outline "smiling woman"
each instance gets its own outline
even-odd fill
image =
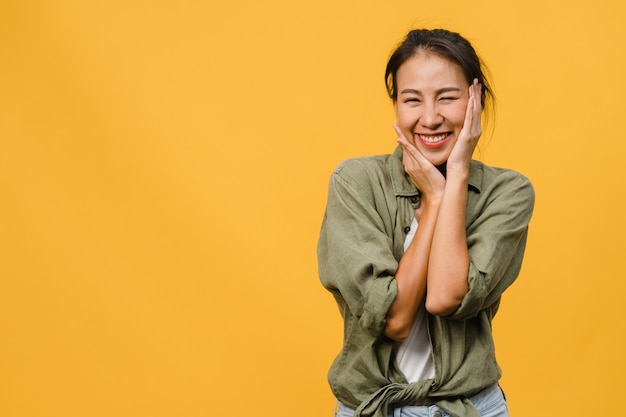
[[[431,164],[438,166],[446,162],[463,127],[469,96],[469,84],[465,79],[460,67],[439,56],[420,51],[402,64],[397,73],[397,81],[400,92],[395,104],[397,122],[401,132],[413,146],[417,147]]]
[[[318,246],[319,270],[322,283],[334,295],[344,319],[344,348],[331,367],[328,380],[337,399],[336,417],[366,416],[385,417],[394,415],[431,416],[434,408],[438,414],[456,416],[508,416],[507,405],[498,383],[501,375],[494,351],[491,322],[499,307],[501,295],[519,275],[535,198],[529,179],[511,170],[493,168],[471,158],[482,132],[481,116],[486,99],[493,99],[479,59],[471,45],[458,34],[443,30],[414,30],[390,57],[385,76],[396,113],[398,146],[394,154],[346,160],[331,175],[327,205]]]

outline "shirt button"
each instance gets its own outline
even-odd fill
[[[416,204],[418,201],[419,200],[417,196],[414,196],[410,198],[411,203]]]
[[[410,226],[406,226],[404,229],[405,234],[406,233],[409,233],[411,229]]]
[[[435,411],[433,414],[433,417],[442,417],[442,415],[439,411]]]

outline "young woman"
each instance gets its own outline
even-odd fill
[[[319,273],[323,285],[334,295],[344,320],[344,345],[329,371],[329,384],[337,399],[336,416],[429,416],[508,416],[506,401],[498,383],[501,373],[495,358],[491,324],[504,290],[512,284],[520,271],[534,200],[534,191],[528,179],[514,171],[491,167],[471,159],[481,133],[481,115],[485,104],[494,100],[478,56],[468,41],[456,33],[443,30],[413,30],[390,57],[385,74],[388,92],[396,111],[397,148],[393,154],[346,160],[331,175],[327,205],[318,245]]]

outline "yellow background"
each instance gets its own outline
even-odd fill
[[[331,169],[346,157],[391,152],[395,145],[392,107],[384,92],[383,71],[389,53],[409,28],[443,26],[469,37],[490,68],[499,102],[494,134],[484,138],[478,157],[490,164],[515,168],[531,178],[538,194],[525,263],[519,280],[506,294],[494,329],[513,416],[579,416],[615,413],[614,400],[623,397],[624,354],[625,220],[624,182],[626,70],[626,7],[622,1],[365,1],[69,1],[3,0],[0,11],[0,417],[147,416],[331,416],[334,401],[326,383],[326,371],[341,344],[341,325],[335,304],[317,281],[315,249]]]

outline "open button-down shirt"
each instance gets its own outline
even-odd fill
[[[468,278],[469,290],[456,311],[447,317],[428,315],[436,377],[432,379],[409,383],[397,367],[393,355],[394,342],[383,334],[387,313],[397,294],[397,288],[394,276],[400,259],[404,252],[403,243],[419,202],[420,192],[406,175],[402,162],[402,149],[399,145],[393,154],[351,159],[340,164],[331,175],[327,204],[318,244],[319,275],[322,283],[334,296],[344,320],[344,346],[332,365],[328,375],[331,388],[338,401],[356,410],[355,416],[386,417],[389,405],[412,404],[428,398],[455,417],[479,416],[467,397],[497,382],[501,373],[495,357],[491,326],[492,317],[496,314],[502,293],[516,280],[521,267],[529,224],[534,204],[534,190],[528,179],[515,171],[491,167],[473,160],[469,172],[466,228],[470,262]]]

